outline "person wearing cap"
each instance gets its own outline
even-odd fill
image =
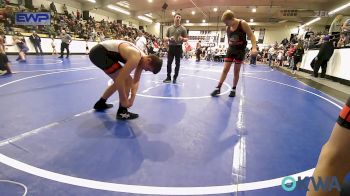
[[[127,111],[133,105],[138,87],[142,71],[150,71],[157,75],[161,69],[163,61],[158,57],[154,55],[147,55],[132,43],[122,40],[106,40],[93,47],[90,51],[89,57],[93,64],[94,64],[102,70],[113,80],[113,84],[107,87],[101,98],[96,103],[93,108],[97,111],[103,111],[114,106],[111,104],[107,104],[106,101],[117,90],[119,94],[119,108],[116,117],[117,119],[124,120],[135,119],[140,115]],[[133,79],[131,74],[134,70]]]
[[[326,73],[327,68],[327,64],[330,59],[332,56],[334,51],[334,47],[332,42],[330,42],[330,38],[329,36],[325,36],[323,39],[324,42],[321,46],[318,54],[315,58],[314,71],[314,77],[318,77],[318,73],[320,68],[322,69],[320,78],[324,78]]]

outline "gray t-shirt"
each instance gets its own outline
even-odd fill
[[[61,41],[67,44],[69,44],[69,43],[72,39],[70,35],[68,34],[63,35],[61,37]]]
[[[185,37],[187,37],[187,32],[186,28],[181,25],[180,25],[176,27],[173,25],[171,26],[167,29],[167,31],[166,36],[170,38],[170,37],[174,36],[175,40],[173,41],[169,40],[169,45],[182,45],[183,42],[179,40],[179,38],[180,36]]]

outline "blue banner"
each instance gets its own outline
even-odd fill
[[[40,25],[51,25],[51,17],[50,12],[19,12],[15,13],[15,24],[18,25],[31,25],[35,26]]]

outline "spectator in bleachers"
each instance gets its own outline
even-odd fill
[[[44,12],[49,11],[43,6],[45,5],[41,4],[40,9],[41,12]]]
[[[41,46],[41,39],[35,31],[33,31],[33,33],[29,38],[35,49],[37,56],[38,54],[38,48],[40,52],[40,55],[43,55],[43,52]]]
[[[4,0],[0,0],[0,8],[4,8],[6,4]]]
[[[267,63],[268,55],[268,49],[266,48],[264,48],[262,52],[264,53],[262,55],[263,59],[263,63],[266,64]]]
[[[289,43],[288,39],[286,38],[284,38],[281,42],[282,45],[285,46]]]
[[[13,24],[10,18],[6,18],[4,22],[4,23],[6,34],[13,34]]]
[[[346,47],[349,43],[350,33],[350,19],[348,19],[343,23],[342,30],[342,31],[345,35],[345,45]]]
[[[339,40],[337,44],[337,47],[340,48],[345,47],[346,43],[346,36],[343,32],[342,34],[341,32]]]
[[[65,15],[68,16],[68,10],[66,6],[66,4],[63,4],[62,10],[63,10]]]
[[[307,51],[310,47],[310,46],[313,41],[315,34],[311,28],[307,28],[304,38],[304,47]]]
[[[333,40],[336,44],[337,43],[340,37],[340,33],[342,32],[342,27],[344,20],[343,22],[344,18],[343,15],[337,15],[332,22],[328,33],[329,34],[333,36]]]
[[[315,57],[314,72],[314,77],[318,77],[318,73],[320,66],[322,70],[321,73],[321,78],[324,78],[327,68],[327,64],[329,60],[332,56],[334,51],[334,48],[333,43],[330,42],[330,40],[329,36],[326,36],[322,39],[324,39],[324,43],[322,44],[318,53],[317,57]]]
[[[339,34],[342,30],[341,28],[343,24],[342,19],[343,21],[343,15],[337,15],[331,24],[329,31],[329,34],[333,35],[335,34]]]
[[[80,19],[80,13],[78,9],[76,12],[76,16],[79,21]]]
[[[50,5],[50,11],[53,12],[54,12],[55,16],[57,14],[57,10],[55,5],[53,0]]]
[[[61,32],[61,37],[60,35],[61,39],[61,53],[60,57],[57,58],[63,58],[64,50],[65,49],[67,50],[67,54],[66,58],[69,58],[70,53],[69,50],[69,44],[70,44],[72,40],[71,36],[67,33],[65,32],[67,31],[63,30]]]

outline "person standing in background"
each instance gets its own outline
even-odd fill
[[[296,47],[295,51],[293,55],[293,69],[292,74],[295,74],[297,69],[298,69],[298,63],[301,63],[302,62],[302,58],[304,53],[304,49],[303,45],[300,40]]]
[[[67,50],[67,54],[66,58],[69,58],[69,53],[70,55],[69,48],[69,44],[71,43],[72,39],[70,35],[65,32],[65,30],[62,30],[61,33],[61,53],[60,57],[57,58],[63,58],[64,50],[65,49]]]
[[[201,45],[201,40],[199,40],[196,45],[196,62],[199,62],[200,60],[200,55],[202,54]]]
[[[171,81],[172,63],[175,57],[175,73],[173,79],[173,83],[176,83],[177,78],[179,73],[180,65],[180,60],[182,52],[182,43],[188,41],[187,35],[187,31],[185,27],[181,25],[181,15],[177,12],[174,16],[174,25],[168,28],[166,35],[165,41],[167,42],[169,41],[168,59],[167,66],[167,78],[162,82],[166,83],[170,83]]]
[[[55,39],[53,37],[52,39],[51,45],[52,47],[52,55],[57,54],[55,43]]]
[[[319,77],[324,78],[326,74],[327,66],[328,62],[332,56],[334,52],[334,48],[333,43],[330,42],[329,40],[330,40],[329,36],[326,36],[323,38],[324,42],[321,46],[318,54],[316,58],[315,57],[314,73],[314,77],[318,77],[318,73],[320,66],[322,70],[321,75],[321,76]]]
[[[40,55],[43,55],[43,52],[41,46],[41,39],[35,31],[33,31],[33,33],[29,38],[33,45],[35,49],[37,56],[38,54],[38,48],[40,52]]]
[[[146,54],[147,54],[147,49],[146,44],[147,46],[147,41],[145,37],[144,36],[142,31],[138,31],[138,36],[135,40],[135,44],[137,47],[138,48]]]

